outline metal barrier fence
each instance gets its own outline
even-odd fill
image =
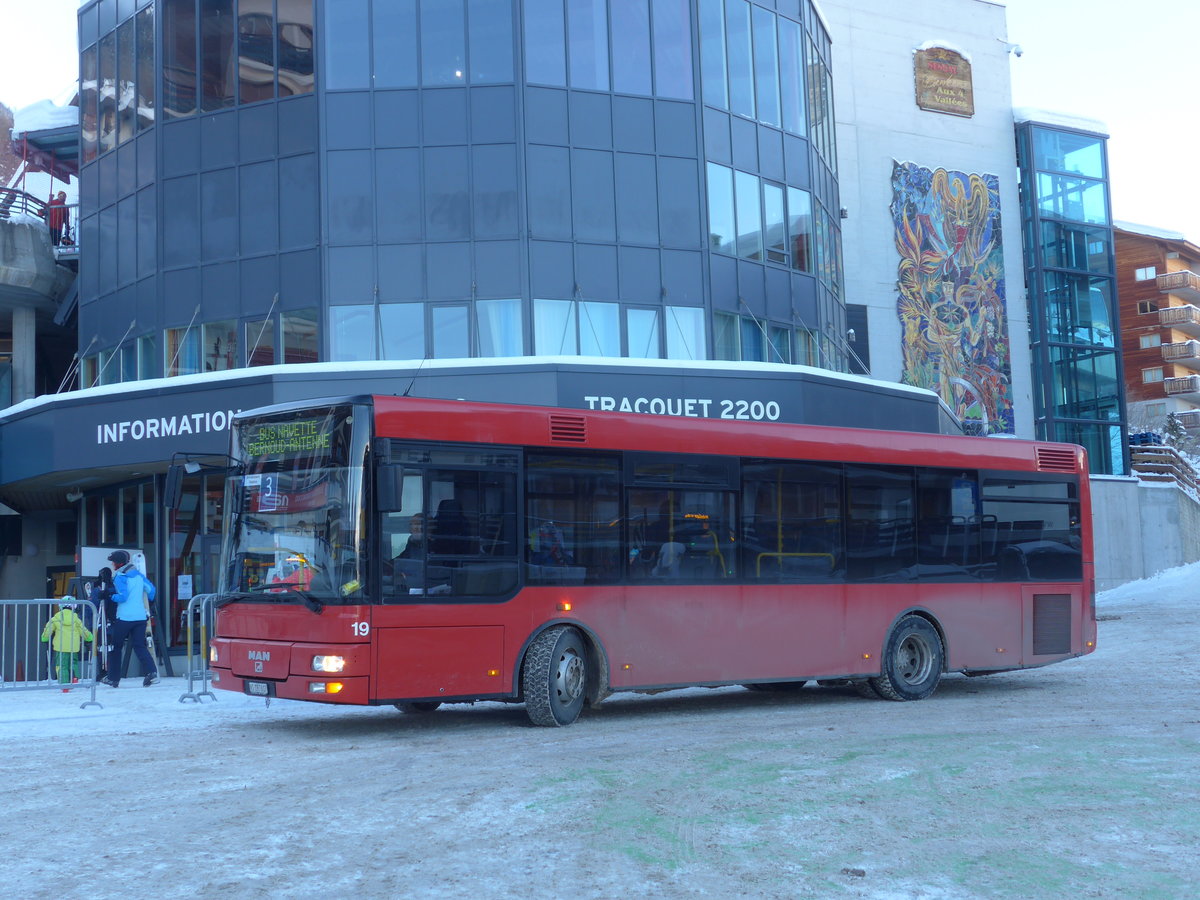
[[[188,662],[188,690],[179,697],[179,702],[190,700],[199,703],[206,695],[215,702],[218,698],[208,688],[213,673],[209,670],[209,637],[213,632],[215,621],[215,594],[199,594],[191,598],[183,615],[186,634],[186,651]],[[195,681],[200,683],[200,691],[195,690]]]
[[[17,691],[57,689],[66,692],[77,689],[90,690],[90,697],[79,708],[103,707],[96,699],[99,659],[98,649],[106,645],[107,633],[95,606],[90,600],[21,599],[17,600],[0,600],[0,694]]]

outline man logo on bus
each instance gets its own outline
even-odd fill
[[[248,650],[248,660],[270,661],[270,651],[254,650]]]

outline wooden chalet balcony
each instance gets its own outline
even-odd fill
[[[1177,421],[1186,429],[1191,430],[1200,429],[1200,408],[1193,410],[1187,410],[1175,413]]]
[[[1194,370],[1200,370],[1200,341],[1194,340],[1162,345],[1161,349],[1163,361],[1185,366]]]
[[[1158,310],[1160,326],[1178,330],[1195,337],[1200,337],[1200,308],[1193,305],[1165,307]]]
[[[1172,294],[1191,302],[1200,302],[1200,276],[1187,270],[1158,275],[1156,281],[1159,292]]]
[[[1168,396],[1174,396],[1200,400],[1200,375],[1191,375],[1180,377],[1166,378],[1163,383],[1165,392]]]

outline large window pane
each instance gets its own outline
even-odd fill
[[[246,323],[245,334],[246,350],[246,366],[253,367],[276,364],[276,346],[274,320],[269,318]]]
[[[605,0],[567,0],[567,33],[568,37],[571,87],[600,90],[609,90],[608,63],[608,33],[607,8]]]
[[[478,355],[482,357],[510,357],[523,355],[521,301],[517,299],[476,301],[477,327],[479,350]]]
[[[422,85],[460,84],[465,82],[465,24],[463,0],[421,0],[420,9]]]
[[[237,87],[236,70],[233,65],[235,28],[233,0],[208,0],[200,4],[201,72],[201,108],[206,111],[222,109],[235,104]]]
[[[626,311],[626,323],[628,338],[628,358],[661,358],[659,314],[657,310],[631,308]]]
[[[117,95],[118,143],[123,143],[132,137],[135,129],[136,109],[135,24],[132,17],[120,26],[117,33]]]
[[[1042,223],[1042,235],[1041,246],[1044,265],[1048,267],[1072,269],[1106,273],[1109,269],[1110,231],[1106,228],[1090,228],[1078,224],[1047,221]]]
[[[433,358],[470,358],[470,324],[467,305],[461,305],[432,307]]]
[[[666,307],[666,357],[670,359],[701,360],[706,358],[704,318],[704,309],[696,307]]]
[[[724,313],[716,313],[713,318],[714,324],[714,358],[720,360],[740,360],[739,332],[738,317]]]
[[[1045,272],[1045,314],[1048,336],[1051,341],[1091,344],[1113,348],[1115,339],[1111,311],[1111,280],[1104,277],[1092,277],[1055,272]]]
[[[168,116],[181,116],[193,114],[196,109],[196,23],[195,0],[161,0],[163,12],[163,45],[162,50],[163,82],[163,109]]]
[[[801,29],[798,23],[779,17],[779,33],[782,119],[784,129],[796,134],[805,135],[804,84]]]
[[[738,255],[745,258],[762,259],[762,222],[759,192],[759,179],[755,176],[738,170],[735,174],[735,186],[737,217],[737,241]]]
[[[650,36],[649,9],[647,0],[611,0],[613,75],[613,89],[618,92],[645,95],[652,94],[650,51]]]
[[[764,232],[768,261],[787,263],[787,231],[785,219],[784,190],[782,186],[763,182],[763,210]]]
[[[417,45],[416,0],[389,0],[385,3],[375,3],[373,7],[372,37],[374,42],[374,82],[376,88],[414,87],[418,84],[417,73]]]
[[[733,170],[710,162],[707,166],[707,172],[709,232],[709,246],[711,250],[732,255],[735,253],[735,230]]]
[[[769,341],[768,346],[768,362],[787,364],[791,362],[790,330],[779,326],[768,326]]]
[[[289,0],[277,3],[278,35],[276,55],[278,82],[278,93],[281,97],[312,92],[313,87],[313,61],[314,51],[313,28],[314,20],[312,0]]]
[[[468,0],[468,19],[470,78],[473,83],[505,83],[514,81],[512,8],[510,0]]]
[[[89,162],[96,157],[98,144],[97,120],[98,88],[98,47],[92,46],[83,53],[81,58],[80,103],[80,119],[83,162]]]
[[[274,5],[272,0],[240,0],[238,11],[238,68],[240,101],[246,103],[274,98],[275,86],[275,33]]]
[[[110,33],[100,41],[99,137],[99,148],[102,153],[115,147],[117,140],[116,55],[116,33]]]
[[[740,332],[740,343],[741,359],[745,361],[766,361],[766,336],[763,331],[763,326],[759,319],[748,316],[739,318]]]
[[[713,582],[735,577],[737,572],[736,546],[733,542],[735,497],[733,492],[636,488],[628,491],[626,513],[628,549],[623,555],[629,562],[629,579],[674,582],[700,581]]]
[[[281,326],[284,354],[284,363],[296,363],[317,362],[319,355],[319,335],[317,325],[317,315],[315,310],[299,310],[284,314],[281,318]]]
[[[753,57],[751,31],[751,5],[743,0],[727,0],[725,12],[726,16],[727,49],[729,77],[729,109],[747,117],[755,116]]]
[[[570,301],[534,299],[533,303],[534,353],[539,356],[570,355],[578,355],[576,332],[576,311],[574,302]]]
[[[566,86],[566,72],[563,0],[526,0],[524,17],[526,68],[526,80],[532,83]]]
[[[1034,160],[1036,169],[1071,173],[1094,178],[1104,178],[1103,139],[1085,135],[1035,128],[1033,132]]]
[[[368,88],[370,83],[370,32],[367,0],[337,0],[325,5],[324,77],[326,86],[333,89],[350,88]],[[283,52],[285,48],[281,45],[280,94],[284,94]],[[284,14],[282,9],[280,15],[282,20]]]
[[[364,361],[376,359],[375,334],[375,311],[372,305],[354,305],[330,307],[330,361]]]
[[[812,246],[813,230],[811,194],[797,188],[787,187],[788,225],[792,267],[805,272],[813,272]]]
[[[1055,175],[1038,172],[1037,177],[1038,204],[1042,212],[1059,218],[1092,224],[1108,224],[1106,189],[1103,182],[1071,176]]]
[[[422,359],[426,356],[425,338],[424,305],[420,303],[380,304],[379,312],[381,339],[381,358],[387,360]]]
[[[195,327],[166,329],[166,356],[165,374],[169,377],[180,375],[196,374],[201,371],[201,356],[200,329]]]
[[[700,0],[698,8],[701,45],[701,62],[702,94],[705,104],[728,109],[728,87],[726,75],[725,32],[724,7],[722,0]]]
[[[614,303],[582,301],[578,305],[579,337],[579,351],[581,355],[611,357],[620,357],[620,336],[619,305]]]
[[[776,42],[775,13],[758,6],[752,6],[753,16],[753,37],[757,116],[759,120],[776,126],[780,126],[779,83],[779,73]]]
[[[203,359],[204,371],[223,371],[240,367],[238,352],[237,323],[232,321],[205,323],[203,327]]]
[[[693,98],[690,15],[688,0],[651,0],[654,47],[655,92],[657,96],[689,100]]]

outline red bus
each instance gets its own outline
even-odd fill
[[[349,704],[392,704],[411,713],[478,699],[523,702],[535,725],[566,725],[613,692],[740,684],[760,690],[787,690],[811,681],[855,686],[865,695],[903,701],[929,697],[945,672],[980,674],[1044,665],[1094,651],[1096,633],[1086,452],[1079,446],[1017,440],[689,418],[382,396],[275,406],[238,415],[233,431],[234,469],[226,488],[222,589],[210,655],[218,688],[254,695]]]

